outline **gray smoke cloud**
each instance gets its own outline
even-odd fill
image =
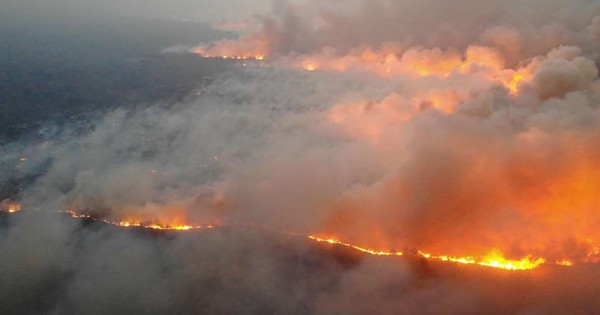
[[[592,1],[540,1],[524,4],[514,1],[382,1],[277,2],[259,34],[211,44],[244,49],[248,41],[265,40],[271,61],[240,61],[234,68],[219,75],[183,102],[110,110],[89,127],[71,126],[38,141],[23,139],[3,147],[0,181],[8,181],[44,171],[16,197],[25,209],[0,230],[0,313],[63,314],[93,313],[358,314],[594,314],[600,311],[595,292],[600,288],[597,265],[577,264],[573,267],[546,266],[531,272],[513,273],[412,259],[389,259],[318,247],[304,238],[273,232],[322,233],[375,248],[417,248],[440,254],[482,256],[495,249],[511,258],[542,257],[550,263],[563,259],[591,262],[599,261],[598,207],[596,199],[600,189],[598,160],[600,86],[598,72],[600,4]],[[269,229],[233,227],[182,234],[143,232],[80,222],[55,213],[73,209],[107,219],[172,224],[220,224],[253,223]],[[356,63],[354,67],[331,66],[315,72],[296,69],[296,57],[324,64],[330,61]],[[382,62],[353,57],[358,50],[385,54]],[[397,66],[382,75],[381,64]]]
[[[600,5],[593,1],[541,1],[525,5],[518,1],[476,1],[462,0],[456,3],[448,3],[435,0],[427,1],[399,1],[380,0],[376,1],[351,1],[337,2],[301,1],[289,6],[281,15],[266,22],[264,31],[273,33],[273,50],[284,54],[293,51],[301,53],[321,50],[325,47],[333,47],[344,52],[362,45],[379,46],[387,42],[399,41],[408,46],[418,46],[463,49],[470,45],[481,43],[501,47],[506,53],[522,59],[545,53],[558,45],[580,44],[585,46],[596,45],[586,40],[589,36],[584,30],[599,13]]]

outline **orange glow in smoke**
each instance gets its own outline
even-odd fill
[[[433,141],[427,158],[432,158],[430,174],[421,173],[403,178],[401,174],[366,188],[364,195],[350,197],[342,207],[343,216],[357,215],[345,221],[334,215],[322,230],[336,234],[316,235],[301,235],[315,242],[345,247],[374,256],[406,256],[409,251],[381,250],[393,244],[409,243],[420,249],[416,254],[424,259],[508,270],[530,270],[544,265],[567,266],[600,262],[600,248],[596,245],[600,235],[597,231],[597,197],[600,193],[600,170],[594,162],[600,159],[600,152],[586,147],[598,142],[600,137],[585,139],[575,132],[562,137],[531,128],[516,135],[506,134],[483,137],[471,133],[448,136],[433,134],[420,137],[410,145],[417,146]],[[192,52],[208,57],[241,60],[268,60],[276,65],[307,71],[363,71],[390,81],[396,77],[402,78],[402,90],[378,98],[346,101],[334,105],[327,114],[328,121],[348,137],[366,141],[380,152],[389,153],[392,167],[399,165],[398,159],[410,159],[411,147],[394,150],[385,136],[402,134],[404,124],[423,112],[444,118],[480,95],[479,91],[502,86],[509,97],[517,96],[533,79],[536,63],[508,68],[501,55],[492,48],[473,46],[461,52],[419,48],[361,48],[342,55],[329,51],[308,55],[293,55],[277,59],[259,42],[247,41],[238,46],[235,41],[225,41],[216,46],[197,48]],[[150,222],[128,217],[122,220],[101,219],[72,211],[66,211],[71,217],[88,219],[126,228],[133,227],[160,230],[186,231],[218,227],[214,224],[188,225],[185,217],[170,221],[169,214]],[[417,213],[412,209],[401,211],[404,205],[436,214],[435,218],[411,216],[383,232],[381,216],[371,215],[370,210],[382,208],[381,212],[403,215]],[[454,157],[461,168],[443,178],[447,167],[436,155]],[[417,227],[406,233],[406,241],[383,239],[399,231],[410,230],[412,226]],[[479,101],[473,113],[484,116],[488,102]],[[9,212],[20,211],[20,204],[5,203],[0,209]],[[498,218],[505,226],[481,219],[483,208],[491,218]],[[385,165],[389,161],[382,157],[380,163]],[[548,148],[562,149],[546,153]],[[414,185],[415,178],[423,182]],[[356,230],[365,231],[358,236]]]
[[[287,59],[280,63],[284,65],[289,65],[309,71],[320,70],[343,72],[350,70],[357,70],[371,72],[383,77],[407,76],[422,77],[432,76],[442,78],[447,78],[453,75],[477,75],[490,83],[501,83],[513,94],[517,93],[520,84],[531,80],[532,75],[530,69],[525,68],[511,69],[505,68],[504,63],[501,56],[491,48],[472,46],[463,55],[453,52],[448,52],[437,49],[411,49],[403,52],[375,51],[371,49],[351,52],[347,55],[340,56],[326,51],[320,54],[303,56]]]
[[[313,71],[317,70],[317,66],[316,66],[313,64],[308,64],[303,67],[303,68],[308,71]]]
[[[330,205],[328,216],[318,229],[328,234],[321,239],[343,240],[347,244],[358,244],[371,250],[394,248],[400,243],[420,250],[425,258],[509,269],[526,269],[542,265],[570,266],[583,263],[600,263],[598,199],[600,192],[600,169],[597,164],[600,153],[595,147],[600,135],[587,136],[577,132],[560,136],[533,129],[518,134],[510,143],[511,156],[503,155],[506,151],[495,141],[486,142],[470,134],[466,137],[455,137],[452,141],[444,140],[443,145],[448,145],[442,155],[452,157],[459,156],[465,167],[448,182],[438,186],[444,171],[433,172],[430,182],[414,184],[414,180],[420,180],[428,174],[421,173],[405,178],[398,176],[369,187],[356,190]],[[348,131],[368,139],[375,138],[374,146],[384,151],[389,143],[380,139],[381,129],[386,125],[402,124],[401,120],[396,118],[386,121],[392,115],[384,113],[372,121],[370,115],[361,112],[359,105],[332,112],[330,120],[348,127]],[[463,154],[466,147],[471,148],[472,154]],[[459,182],[461,187],[445,188]],[[376,108],[384,105],[376,104],[368,106]],[[398,155],[394,154],[390,158],[394,162]],[[430,171],[426,164],[422,172]],[[352,115],[365,116],[360,119]]]
[[[454,51],[447,51],[436,48],[431,49],[413,48],[407,50],[398,45],[391,44],[378,50],[370,48],[357,49],[344,55],[339,55],[330,49],[316,54],[291,56],[271,59],[274,65],[297,68],[307,71],[332,71],[337,72],[358,71],[373,73],[384,78],[403,77],[423,78],[430,77],[441,79],[447,79],[455,77],[470,77],[477,78],[477,84],[489,87],[496,84],[502,84],[511,95],[517,95],[522,84],[530,82],[533,77],[533,65],[522,66],[514,69],[507,68],[501,55],[493,48],[474,46],[469,47],[462,54]],[[270,55],[268,47],[268,38],[262,38],[260,36],[236,41],[227,40],[214,43],[208,46],[198,47],[191,51],[205,57],[242,60],[254,60],[261,61]],[[456,106],[453,102],[446,99],[431,100],[432,106],[446,113],[452,112]],[[461,87],[456,85],[455,95]]]
[[[14,201],[8,200],[8,199],[1,202],[0,203],[0,212],[16,213],[17,212],[21,211],[22,207],[21,203]]]

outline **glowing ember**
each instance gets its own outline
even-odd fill
[[[246,60],[251,60],[262,61],[265,59],[265,55],[261,54],[257,54],[250,52],[243,52],[238,54],[234,53],[230,54],[213,54],[201,48],[193,49],[192,52],[201,56],[205,58],[219,58],[223,59]]]
[[[556,260],[555,264],[563,266],[573,266],[574,264],[574,262],[570,260],[564,259],[561,260],[557,261]]]
[[[310,61],[304,61],[302,64],[302,68],[307,71],[313,71],[317,70],[318,67],[317,66],[314,62]]]
[[[206,56],[204,57],[218,58],[227,59],[244,60],[254,59],[258,60],[262,60],[263,57],[255,57],[237,56]]]
[[[445,52],[438,49],[428,50],[421,50],[413,49],[400,54],[381,52],[372,52],[368,56],[359,52],[343,56],[330,55],[326,54],[320,55],[301,56],[290,62],[305,70],[312,71],[319,69],[323,69],[332,71],[343,72],[353,69],[363,71],[371,72],[383,77],[389,78],[397,76],[424,77],[433,77],[446,78],[457,75],[468,76],[479,76],[489,84],[500,83],[506,87],[513,96],[519,91],[520,84],[531,81],[532,77],[532,69],[526,67],[514,69],[506,68],[502,59],[493,49],[482,47],[471,47],[462,55],[451,52]]]
[[[16,213],[22,209],[22,207],[20,203],[6,199],[0,202],[0,212]]]

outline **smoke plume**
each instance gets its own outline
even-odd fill
[[[22,213],[0,236],[0,291],[1,311],[39,313],[174,313],[457,314],[593,314],[600,311],[597,298],[600,251],[600,147],[600,85],[598,67],[600,48],[600,3],[584,0],[513,1],[435,0],[305,1],[278,2],[270,15],[262,16],[260,30],[236,38],[202,44],[188,51],[210,57],[238,58],[232,69],[221,74],[183,103],[113,110],[97,120],[87,133],[75,126],[41,141],[18,141],[0,158],[3,182],[44,170],[31,185],[14,197],[27,210],[39,209],[40,215]],[[540,258],[552,266],[529,273],[508,273],[436,263],[361,256],[350,263],[318,250],[307,242],[290,240],[272,231],[324,236],[371,248],[417,250],[438,255],[483,258],[492,255],[507,259]],[[50,214],[68,210],[110,220],[169,224],[258,225],[268,230],[233,230],[200,232],[171,238],[124,232],[114,227],[88,228]]]

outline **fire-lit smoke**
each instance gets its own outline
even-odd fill
[[[376,177],[362,183],[355,178],[337,187],[337,192],[315,193],[318,203],[306,205],[308,213],[316,213],[317,220],[308,219],[310,229],[356,243],[389,248],[409,246],[436,253],[462,256],[477,255],[482,259],[488,252],[499,252],[514,258],[536,257],[566,264],[576,261],[593,262],[599,260],[600,236],[596,231],[600,218],[594,197],[600,193],[597,162],[599,82],[596,62],[599,4],[582,1],[577,2],[555,1],[535,10],[512,10],[520,5],[510,1],[491,1],[483,7],[472,1],[448,4],[438,1],[416,2],[371,1],[357,3],[356,9],[338,13],[328,6],[303,3],[292,4],[280,15],[266,19],[262,31],[233,40],[205,44],[195,51],[206,56],[267,56],[270,64],[280,67],[354,75],[368,75],[395,85],[388,94],[373,97],[365,95],[343,96],[324,112],[327,130],[335,130],[336,136],[372,152],[374,161],[363,160],[356,165],[332,166],[331,174],[369,167]],[[268,158],[256,176],[267,186],[314,185],[322,176],[301,176],[282,179],[279,175],[268,175],[270,166],[276,169],[279,161]],[[342,157],[333,150],[308,158],[325,163]],[[312,169],[312,163],[291,160],[288,166]],[[468,18],[457,10],[472,6],[476,7]],[[562,12],[549,23],[543,15],[550,12]],[[232,181],[233,186],[249,184],[244,177]],[[248,188],[262,199],[261,188]],[[393,31],[383,26],[384,21],[396,26]],[[268,193],[287,194],[273,187]],[[269,202],[259,201],[261,207],[270,208]],[[243,203],[253,194],[244,193]],[[302,160],[306,154],[300,154],[295,160]]]
[[[562,296],[564,288],[546,285],[553,281],[573,284],[567,279],[554,276],[555,270],[573,270],[581,280],[586,272],[597,275],[600,252],[600,81],[597,74],[600,51],[600,3],[593,1],[540,1],[525,4],[521,1],[432,0],[306,1],[291,1],[264,18],[261,30],[232,39],[202,44],[189,50],[204,57],[259,60],[223,73],[185,102],[171,106],[160,104],[134,112],[121,109],[108,113],[85,135],[71,130],[43,143],[18,143],[15,154],[2,159],[27,173],[49,165],[35,181],[16,197],[26,209],[42,209],[58,212],[72,209],[71,215],[116,225],[185,230],[207,227],[255,224],[312,240],[377,256],[413,256],[431,262],[454,262],[453,267],[480,266],[530,270],[541,278],[527,282],[532,299],[514,298],[504,312],[528,314],[565,313],[588,299],[587,286],[578,286],[578,295],[562,299],[566,308],[548,308],[545,297]],[[395,286],[368,261],[342,278],[346,284],[330,302],[326,293],[315,308],[326,314],[345,313],[347,302],[370,296],[353,283]],[[482,314],[481,306],[503,304],[486,283],[471,284],[450,283],[472,293],[482,291],[482,296],[465,294],[466,304],[452,298],[447,309],[469,314]],[[381,309],[363,305],[362,313],[398,313],[395,300],[382,298]],[[423,298],[437,300],[447,291],[440,289]],[[401,305],[405,307],[418,299],[409,293]],[[581,306],[582,313],[596,313],[599,308]],[[416,306],[406,314],[427,314]],[[19,164],[18,156],[29,156],[27,163]],[[512,292],[513,286],[506,284],[500,292]],[[546,291],[536,292],[539,283]],[[428,313],[445,313],[436,308]],[[367,272],[377,274],[375,282]]]
[[[0,212],[2,212],[15,213],[20,211],[22,207],[20,203],[15,201],[12,201],[8,199],[7,199],[0,201]]]

